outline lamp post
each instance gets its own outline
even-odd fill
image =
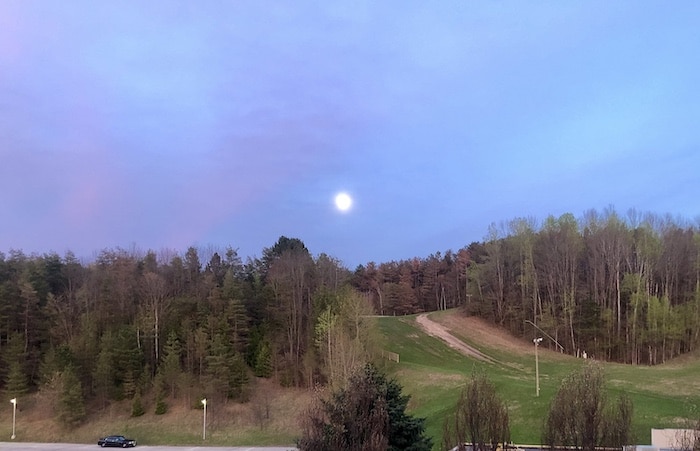
[[[16,414],[17,398],[14,398],[9,401],[12,403],[13,407],[13,413],[12,432],[11,439],[14,440],[16,436],[15,434]]]
[[[539,397],[540,392],[539,377],[539,373],[538,352],[538,345],[544,340],[540,337],[537,338],[533,339],[533,341],[535,348],[536,371],[536,396]]]
[[[203,440],[206,440],[206,421],[207,403],[207,399],[205,398],[200,401],[203,405]]]

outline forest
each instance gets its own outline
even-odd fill
[[[603,211],[589,210],[578,220],[571,214],[546,218],[540,225],[534,218],[517,218],[502,224],[492,224],[483,242],[474,242],[456,252],[437,253],[421,259],[362,266],[355,271],[353,283],[356,288],[370,295],[376,309],[380,314],[397,315],[463,306],[467,314],[477,315],[505,328],[514,335],[530,339],[545,332],[560,345],[545,344],[566,353],[631,364],[657,364],[697,348],[700,341],[700,234],[697,226],[681,219],[630,210],[624,219],[611,207]]]
[[[700,234],[697,226],[680,219],[630,211],[624,218],[610,207],[601,213],[591,209],[577,220],[571,213],[544,219],[518,218],[489,228],[487,237],[455,251],[450,250],[407,260],[363,264],[351,271],[336,258],[322,253],[314,256],[299,238],[281,237],[259,257],[242,261],[235,248],[190,248],[183,253],[171,250],[104,249],[89,261],[81,261],[70,252],[26,255],[18,249],[0,255],[0,387],[8,398],[34,391],[54,392],[58,400],[57,416],[68,425],[82,421],[86,401],[99,408],[116,399],[136,399],[144,393],[153,394],[161,414],[174,399],[192,405],[203,396],[225,400],[245,400],[250,377],[273,377],[284,386],[310,387],[319,384],[340,385],[356,369],[381,352],[382,344],[372,324],[372,315],[401,315],[459,307],[468,315],[478,315],[528,340],[545,332],[560,344],[548,346],[569,354],[585,353],[598,359],[651,366],[696,349],[700,341]]]

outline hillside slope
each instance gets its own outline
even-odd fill
[[[538,349],[541,395],[536,397],[535,348],[530,341],[515,338],[504,331],[478,318],[464,316],[458,309],[404,317],[379,318],[380,328],[387,339],[386,348],[400,355],[400,363],[388,363],[387,367],[412,397],[409,409],[417,415],[427,418],[428,432],[440,443],[443,424],[454,408],[461,389],[474,371],[484,372],[495,385],[500,396],[504,398],[509,407],[513,440],[517,443],[539,443],[541,429],[550,401],[558,389],[562,379],[586,362],[582,359],[559,353],[543,343]],[[679,427],[700,410],[700,360],[695,356],[686,356],[667,364],[654,367],[625,365],[602,362],[606,376],[608,397],[614,398],[624,391],[632,398],[635,410],[633,426],[639,444],[650,443],[650,428]]]
[[[378,324],[385,339],[385,349],[400,354],[400,362],[383,361],[384,369],[402,384],[404,393],[411,396],[409,413],[426,418],[427,430],[439,450],[444,420],[452,413],[461,389],[474,371],[483,371],[495,385],[498,393],[508,403],[513,441],[517,443],[539,443],[541,427],[551,399],[565,376],[583,364],[582,360],[540,347],[539,359],[541,394],[535,397],[535,370],[534,347],[531,342],[514,338],[502,330],[478,318],[466,317],[457,309],[420,315],[377,318]],[[120,433],[136,436],[142,444],[184,444],[201,445],[202,412],[183,400],[171,401],[169,412],[164,415],[153,415],[153,400],[144,399],[146,414],[135,419],[130,416],[130,402],[115,403],[106,410],[92,409],[88,423],[72,431],[63,430],[53,422],[50,406],[56,400],[44,393],[20,400],[20,409],[17,413],[17,436],[20,441],[54,441],[92,443],[101,435]],[[700,360],[696,354],[654,368],[604,363],[609,396],[615,397],[624,390],[634,401],[634,428],[639,444],[650,443],[650,428],[683,426],[686,418],[700,411]],[[209,406],[207,440],[208,445],[290,445],[300,433],[299,417],[314,395],[313,391],[280,387],[271,380],[255,379],[250,391],[250,402]],[[0,409],[0,433],[9,437],[11,432],[11,409]],[[436,337],[426,333],[426,329],[440,332]],[[453,346],[445,342],[447,335]],[[461,352],[460,348],[469,349],[468,353]]]

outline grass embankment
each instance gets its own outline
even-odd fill
[[[535,357],[533,344],[506,337],[500,331],[474,318],[464,318],[456,311],[431,313],[430,318],[448,327],[452,334],[496,360],[495,364],[466,357],[447,346],[440,340],[426,335],[415,322],[415,316],[379,319],[380,328],[387,339],[387,349],[400,354],[400,363],[390,363],[389,369],[404,387],[404,392],[411,395],[410,412],[426,419],[428,434],[433,437],[437,449],[441,442],[443,422],[452,411],[463,386],[475,370],[485,372],[509,407],[512,440],[516,443],[540,443],[542,425],[547,413],[549,404],[564,377],[582,365],[583,360],[547,350],[543,343],[539,349],[540,397],[536,397]],[[654,367],[604,364],[608,393],[612,398],[625,391],[634,403],[633,430],[638,444],[650,444],[650,428],[684,427],[686,418],[698,413],[700,402],[700,359],[691,355],[677,361]]]
[[[134,438],[142,445],[278,446],[293,445],[299,434],[299,418],[313,395],[307,390],[281,388],[270,380],[256,379],[252,384],[249,402],[243,404],[230,402],[222,406],[212,402],[208,402],[206,440],[203,440],[203,410],[194,407],[200,400],[170,400],[167,414],[155,416],[153,404],[144,400],[146,415],[131,418],[131,401],[125,401],[111,404],[107,409],[99,409],[88,405],[88,420],[81,426],[71,430],[61,427],[54,421],[51,402],[40,394],[19,399],[16,423],[17,441],[32,442],[96,443],[98,438],[112,434],[122,434]],[[12,414],[11,409],[3,408],[0,412],[0,441],[8,441],[11,434]]]

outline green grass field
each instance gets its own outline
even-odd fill
[[[520,353],[501,348],[489,347],[488,336],[481,337],[478,343],[470,343],[501,363],[489,364],[462,355],[439,340],[425,334],[415,322],[415,315],[401,318],[379,318],[379,326],[387,341],[386,350],[400,354],[400,363],[387,363],[387,370],[402,384],[405,393],[411,395],[409,409],[414,415],[426,418],[427,433],[434,438],[435,450],[440,445],[443,423],[454,407],[462,387],[475,370],[485,372],[509,407],[512,440],[516,443],[525,444],[540,443],[542,424],[547,414],[549,403],[566,375],[583,365],[583,360],[539,348],[540,396],[536,397],[535,353]],[[689,356],[676,361],[654,367],[604,364],[608,396],[615,398],[622,392],[628,393],[634,404],[633,428],[637,444],[650,444],[650,429],[668,427],[684,427],[687,418],[700,416],[700,358]],[[442,315],[460,315],[455,311],[432,313],[431,318],[440,323]],[[470,341],[460,334],[452,332],[464,341]]]

